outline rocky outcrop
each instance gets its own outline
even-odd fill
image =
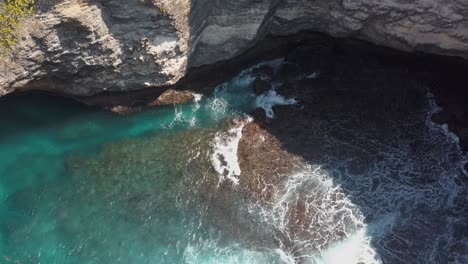
[[[418,0],[409,2],[397,0],[335,0],[331,1],[319,0],[236,0],[191,0],[65,0],[61,1],[39,1],[39,14],[13,55],[0,63],[0,96],[16,90],[41,89],[76,95],[91,95],[106,91],[128,91],[174,84],[191,68],[232,58],[242,53],[269,34],[278,35],[288,35],[303,30],[325,32],[335,36],[347,36],[368,40],[374,43],[406,51],[422,51],[468,58],[468,2],[457,0]]]
[[[193,100],[194,99],[194,95],[192,92],[188,91],[178,91],[170,89],[163,93],[155,100],[149,104],[149,106],[153,106],[174,105],[179,105],[184,104]]]

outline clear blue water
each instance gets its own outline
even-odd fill
[[[0,118],[2,125],[0,132],[0,248],[1,262],[39,263],[180,263],[188,261],[187,246],[201,240],[215,237],[216,230],[199,226],[201,219],[200,213],[187,206],[199,176],[193,176],[188,161],[198,147],[207,149],[213,134],[223,126],[225,118],[240,115],[253,110],[255,99],[248,84],[235,87],[222,87],[212,95],[182,106],[169,106],[121,116],[69,100],[42,95],[31,95],[19,97],[8,97],[0,99]],[[207,258],[214,258],[207,246]]]

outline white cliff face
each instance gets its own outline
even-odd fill
[[[190,68],[232,58],[242,53],[268,34],[279,35],[292,34],[302,30],[311,30],[328,33],[335,36],[352,36],[397,49],[409,51],[424,51],[432,53],[468,57],[468,2],[463,0],[418,0],[412,1],[390,0],[236,0],[100,0],[65,0],[42,9],[12,57],[0,63],[0,96],[16,89],[47,89],[75,95],[90,95],[105,91],[125,91],[175,84]]]
[[[19,89],[39,88],[79,95],[89,95],[104,91],[119,91],[141,89],[147,86],[173,84],[185,73],[187,44],[178,33],[172,20],[153,4],[139,1],[116,0],[98,1],[63,1],[37,16],[25,40],[21,41],[12,59],[0,64],[0,95]]]

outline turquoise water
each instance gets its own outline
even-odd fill
[[[191,103],[181,106],[170,106],[147,110],[125,116],[120,116],[95,108],[82,105],[73,101],[41,95],[30,95],[19,97],[8,97],[0,99],[0,118],[2,125],[0,132],[0,249],[1,263],[109,263],[167,263],[212,262],[216,259],[238,261],[246,256],[234,254],[235,249],[223,252],[215,252],[221,239],[216,228],[204,225],[202,211],[197,209],[202,198],[193,199],[199,184],[206,191],[217,183],[217,177],[200,172],[199,167],[207,168],[209,143],[215,132],[221,129],[227,117],[240,116],[254,109],[254,98],[249,85],[235,85],[219,87],[213,95],[198,98]],[[203,152],[205,156],[190,164],[190,159],[197,151]],[[192,246],[202,244],[204,249],[197,249],[196,257],[191,251]]]
[[[283,143],[264,131],[248,132],[252,146],[242,146],[252,152],[237,161],[237,147],[242,131],[232,117],[245,117],[259,105],[272,112],[272,105],[295,103],[270,92],[257,97],[252,92],[253,73],[248,69],[239,76],[215,89],[212,95],[197,96],[192,102],[182,106],[167,106],[122,116],[64,99],[41,95],[0,98],[0,263],[217,263],[302,263],[323,264],[432,263],[468,263],[468,224],[465,213],[468,209],[467,172],[461,169],[468,156],[460,151],[457,138],[444,127],[432,124],[430,114],[440,111],[432,98],[421,95],[422,105],[415,104],[405,114],[388,112],[386,108],[371,108],[370,120],[365,120],[366,110],[359,107],[371,101],[381,102],[379,93],[360,98],[354,104],[318,90],[316,96],[325,102],[294,107],[298,118],[289,122],[302,122],[304,130],[282,131]],[[276,172],[291,155],[275,148],[290,141],[300,142],[311,149],[300,148],[309,160],[302,160],[295,170],[281,174]],[[291,125],[284,119],[268,121],[279,127]],[[233,185],[235,177],[246,178],[247,185]],[[219,168],[228,170],[232,178],[223,179]],[[385,122],[374,123],[373,117],[386,116]],[[237,172],[243,160],[242,173]],[[280,66],[277,59],[271,66]]]

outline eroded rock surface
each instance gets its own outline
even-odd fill
[[[40,1],[40,11],[30,29],[30,34],[24,37],[12,57],[0,63],[0,96],[15,90],[35,89],[51,90],[74,95],[90,95],[105,91],[128,91],[174,84],[191,68],[232,58],[242,53],[268,34],[279,35],[293,34],[302,30],[325,32],[335,36],[349,36],[368,40],[377,44],[408,51],[422,51],[468,58],[468,2],[457,0],[421,0],[406,2],[395,0],[376,1],[350,0],[319,1],[301,0],[240,0],[236,1],[184,0],[171,1],[167,0],[105,0],[101,1],[65,0],[50,4]]]
[[[151,103],[150,102],[150,106],[174,105],[177,105],[186,103],[194,99],[194,94],[189,91],[178,91],[170,89],[163,93]]]

